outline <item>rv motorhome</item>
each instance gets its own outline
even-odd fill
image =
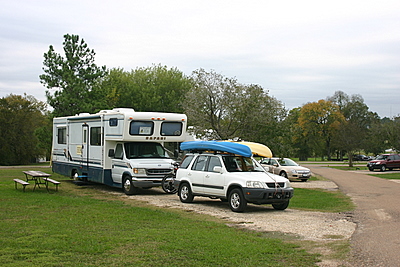
[[[173,171],[173,160],[168,154],[163,144],[167,142],[185,142],[186,136],[187,118],[185,114],[150,112],[136,112],[132,109],[122,108],[118,108],[111,110],[103,110],[95,114],[85,113],[73,116],[54,118],[53,125],[52,167],[54,172],[76,179],[104,184],[115,187],[122,188],[126,194],[136,194],[139,188],[149,188],[161,185],[162,178]]]

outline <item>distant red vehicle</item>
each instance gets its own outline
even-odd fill
[[[371,160],[367,165],[367,166],[370,171],[375,171],[373,170],[378,169],[383,172],[387,170],[391,170],[395,168],[400,168],[400,155],[398,154],[383,154],[378,156],[375,160]]]

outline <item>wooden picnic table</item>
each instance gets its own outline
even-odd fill
[[[35,189],[37,185],[40,189],[40,186],[41,184],[45,185],[47,190],[48,190],[47,178],[48,178],[52,175],[50,174],[39,171],[24,171],[22,172],[26,175],[26,179],[27,181],[31,180],[35,182],[35,187],[34,185],[33,192]]]

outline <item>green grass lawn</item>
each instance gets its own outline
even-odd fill
[[[400,179],[400,171],[396,173],[374,172],[372,172],[368,175],[372,176],[386,179]]]
[[[297,245],[278,238],[271,238],[265,234],[227,226],[225,223],[209,216],[170,209],[157,208],[123,198],[118,198],[95,189],[75,186],[65,177],[53,173],[52,178],[62,182],[57,193],[53,189],[49,194],[43,187],[32,192],[33,185],[29,185],[23,193],[21,189],[15,190],[13,178],[24,178],[22,171],[27,169],[8,168],[0,170],[0,258],[1,266],[232,266],[315,266],[319,255],[308,253]],[[350,209],[348,205],[338,204],[349,201],[344,198],[338,197],[336,193],[303,189],[295,189],[295,195],[289,208],[331,211],[342,211]],[[36,168],[40,170],[50,173],[50,169]],[[322,202],[332,202],[322,206]]]

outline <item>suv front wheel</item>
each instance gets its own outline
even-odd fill
[[[190,203],[193,201],[194,197],[191,191],[190,185],[188,183],[184,183],[179,186],[178,194],[179,194],[180,201],[184,203]]]
[[[242,212],[246,209],[247,205],[247,202],[245,198],[244,197],[242,190],[238,188],[234,188],[236,189],[231,190],[228,197],[229,206],[233,212]]]
[[[289,203],[289,201],[285,202],[279,203],[273,203],[272,205],[274,209],[279,210],[284,210],[288,207]]]

